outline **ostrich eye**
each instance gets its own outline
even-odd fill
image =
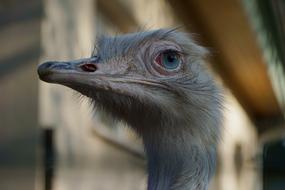
[[[181,63],[181,58],[179,53],[175,51],[171,50],[168,50],[161,53],[155,58],[155,62],[164,68],[169,70],[173,70],[179,67]]]

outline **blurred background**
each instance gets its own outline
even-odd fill
[[[70,89],[40,82],[37,77],[36,69],[38,64],[47,60],[63,60],[76,59],[89,56],[96,42],[96,35],[107,34],[111,35],[142,30],[179,26],[181,30],[192,33],[196,41],[209,48],[212,54],[209,58],[209,66],[220,83],[225,87],[226,98],[223,140],[219,146],[218,164],[216,174],[211,183],[210,190],[285,190],[285,184],[285,34],[285,0],[277,0],[127,0],[0,0],[0,178],[0,189],[7,190],[95,190],[139,190],[146,189],[145,159],[140,140],[132,133],[118,123],[114,123],[102,114],[93,114],[88,103],[78,99]]]

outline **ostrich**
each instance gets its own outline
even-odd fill
[[[60,84],[71,88],[90,98],[94,104],[96,108],[109,114],[114,118],[126,122],[142,139],[147,157],[148,179],[147,190],[206,190],[210,179],[214,172],[216,155],[216,148],[220,135],[222,113],[221,109],[222,101],[221,90],[203,66],[204,58],[207,52],[204,48],[194,43],[189,34],[170,29],[157,30],[134,33],[113,37],[103,37],[99,38],[96,52],[89,58],[65,62],[45,62],[38,67],[38,72],[40,79],[46,82]]]

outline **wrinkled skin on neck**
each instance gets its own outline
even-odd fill
[[[142,137],[148,160],[148,190],[207,190],[209,180],[213,173],[215,165],[215,151],[220,135],[222,97],[219,89],[203,66],[203,60],[206,50],[193,42],[186,34],[171,30],[161,30],[124,35],[113,38],[102,38],[98,43],[98,51],[89,58],[66,62],[48,62],[39,66],[38,71],[40,78],[47,82],[60,84],[71,88],[90,98],[98,109],[109,114],[114,118],[125,122],[131,127]]]

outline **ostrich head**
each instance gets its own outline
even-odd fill
[[[173,30],[165,29],[130,34],[114,37],[103,37],[98,41],[97,50],[90,58],[65,62],[47,62],[37,67],[40,79],[47,82],[61,84],[71,88],[94,100],[96,107],[117,119],[123,120],[130,126],[142,137],[148,160],[148,190],[182,189],[207,189],[209,180],[213,173],[215,162],[215,151],[220,132],[221,114],[220,108],[221,102],[221,97],[219,89],[210,76],[203,67],[203,59],[207,51],[193,42],[187,34]]]

